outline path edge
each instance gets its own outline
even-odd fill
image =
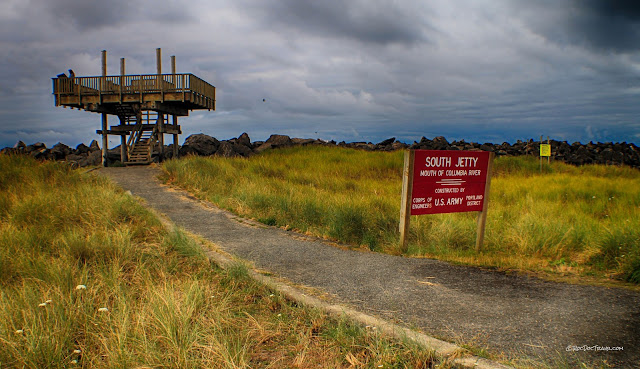
[[[415,343],[425,349],[434,351],[437,355],[449,360],[451,364],[463,368],[486,369],[512,369],[514,368],[488,359],[472,355],[465,355],[467,350],[453,343],[447,342],[368,314],[363,313],[343,305],[329,303],[312,296],[307,295],[297,288],[260,273],[252,268],[247,268],[248,274],[251,278],[282,294],[288,300],[310,307],[318,309],[332,316],[339,318],[343,317],[365,326],[374,327],[380,332],[389,336],[399,341],[408,340]],[[195,240],[202,249],[207,258],[221,268],[226,269],[240,262],[246,261],[235,256],[230,257],[218,251],[207,248],[199,241]],[[137,198],[141,201],[143,206],[159,219],[165,229],[171,231],[181,228],[173,223],[168,217],[149,206],[143,200],[127,191],[128,194]],[[192,239],[193,237],[190,233],[185,231]],[[215,244],[207,239],[208,243]]]

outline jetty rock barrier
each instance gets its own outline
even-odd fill
[[[519,140],[513,144],[506,142],[500,144],[468,142],[464,140],[449,142],[444,136],[438,136],[431,139],[424,137],[410,144],[398,141],[392,137],[377,143],[367,142],[351,142],[304,138],[292,138],[286,135],[273,134],[265,141],[252,141],[246,132],[235,138],[220,140],[202,133],[188,136],[178,151],[180,156],[188,155],[234,157],[248,157],[269,150],[287,147],[314,145],[344,147],[372,151],[392,151],[406,149],[445,150],[479,150],[492,152],[499,156],[539,156],[540,142],[532,139],[524,141]],[[624,165],[640,169],[640,149],[633,143],[622,142],[586,143],[550,140],[552,159],[578,166],[587,164]],[[28,145],[21,141],[12,146],[0,150],[0,154],[20,154],[29,155],[37,159],[46,160],[69,161],[80,167],[101,165],[101,152],[97,141],[93,140],[88,146],[81,143],[74,149],[62,143],[58,143],[49,149],[41,142]],[[120,147],[116,146],[108,151],[108,164],[120,163]],[[165,146],[163,159],[172,158],[172,145]],[[161,158],[157,149],[152,158],[158,162]]]

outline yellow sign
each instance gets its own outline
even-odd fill
[[[540,144],[540,156],[543,157],[550,157],[551,155],[551,145],[549,144]]]

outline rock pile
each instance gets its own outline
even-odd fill
[[[82,143],[73,149],[62,143],[58,143],[51,148],[47,148],[45,144],[40,142],[35,144],[27,145],[23,142],[19,141],[11,148],[8,147],[0,150],[0,154],[20,154],[29,155],[37,159],[44,160],[53,160],[73,162],[82,167],[99,165],[101,162],[101,150],[97,142],[93,140],[88,147]]]
[[[272,135],[265,141],[252,141],[246,132],[238,137],[222,141],[205,134],[195,134],[188,137],[179,149],[180,156],[189,155],[235,157],[247,157],[271,149],[287,147],[311,145],[334,146],[374,151],[391,151],[409,148],[414,149],[443,150],[475,150],[490,151],[499,156],[539,155],[540,142],[532,140],[524,141],[519,140],[513,144],[505,142],[501,144],[455,141],[449,142],[446,138],[441,136],[430,139],[424,137],[419,141],[410,145],[398,141],[392,137],[376,144],[369,142],[339,142],[314,139],[291,138],[285,135]],[[552,159],[575,165],[593,164],[626,165],[640,169],[640,150],[634,143],[594,143],[582,144],[578,142],[572,143],[551,140]],[[49,150],[42,142],[26,146],[21,140],[12,148],[3,148],[0,153],[16,153],[30,155],[38,159],[72,161],[81,167],[101,164],[101,151],[95,139],[89,146],[82,144],[73,149],[59,142]],[[114,163],[120,160],[120,148],[117,146],[109,150],[108,161]],[[165,158],[171,158],[172,149],[171,145],[165,147]],[[155,158],[159,158],[156,152]]]

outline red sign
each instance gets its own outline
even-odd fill
[[[490,155],[490,152],[473,151],[415,150],[412,196],[411,197],[411,215],[479,211],[483,211],[485,188]]]

